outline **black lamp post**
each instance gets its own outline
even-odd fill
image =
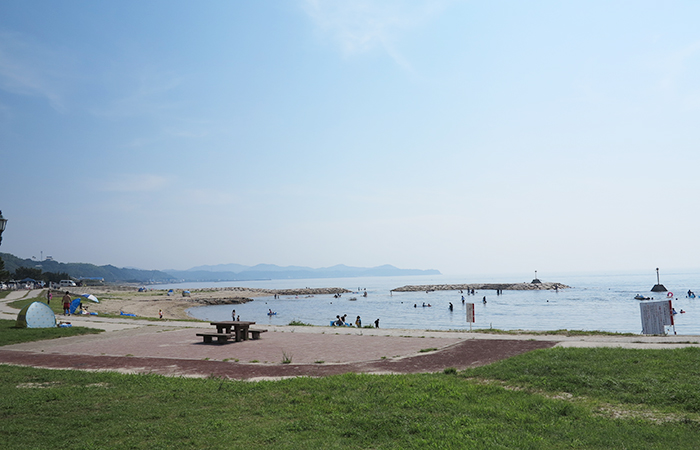
[[[0,244],[2,241],[2,234],[6,227],[7,221],[7,219],[4,219],[2,215],[2,213],[0,210]]]

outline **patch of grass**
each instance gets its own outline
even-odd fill
[[[607,402],[626,404],[645,405],[656,408],[670,408],[679,412],[700,414],[700,348],[692,347],[676,349],[647,350],[612,348],[556,348],[534,351],[498,362],[491,365],[466,370],[463,375],[468,378],[491,379],[522,387],[528,387],[553,393],[564,392],[576,396],[592,397]]]
[[[0,365],[0,433],[9,438],[2,441],[5,448],[171,448],[176,449],[205,448],[238,447],[276,449],[366,448],[387,449],[413,448],[590,449],[628,448],[641,449],[691,449],[697,447],[698,417],[669,405],[669,417],[679,417],[662,423],[646,418],[610,417],[588,404],[525,389],[515,390],[443,373],[406,375],[366,375],[350,374],[320,378],[302,377],[277,381],[250,383],[214,377],[199,379],[111,373],[50,370]],[[668,363],[663,363],[663,371],[677,369],[679,379],[689,375],[675,357]],[[640,377],[655,377],[653,371],[639,371]],[[554,372],[552,378],[567,378],[562,373]],[[658,384],[652,383],[651,392],[662,389]],[[519,365],[530,365],[526,354]],[[620,409],[620,403],[611,403],[612,409]],[[536,355],[536,360],[542,362],[543,355]]]
[[[105,330],[82,327],[57,328],[15,328],[16,321],[0,319],[0,346],[28,342],[72,336],[88,334],[99,334]]]
[[[39,301],[46,304],[47,300],[42,290],[38,296],[30,298],[26,298],[14,301],[7,304],[9,306],[16,309],[20,310],[26,306],[36,301]],[[53,300],[49,306],[55,314],[63,314],[62,301],[60,296],[54,296]]]
[[[425,353],[434,351],[439,350],[436,348],[425,348],[427,349],[423,349],[419,350],[419,353]]]
[[[286,353],[283,349],[282,354],[282,364],[289,364],[292,362],[292,358],[293,356],[294,355]]]
[[[314,326],[314,325],[296,320],[292,320],[288,325],[289,326]]]
[[[571,330],[564,329],[544,331],[518,330],[485,329],[484,329],[473,329],[472,333],[504,334],[511,335],[536,335],[545,336],[550,335],[573,336],[628,336],[639,336],[638,334],[632,333],[624,333],[601,331]]]

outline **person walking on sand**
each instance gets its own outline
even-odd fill
[[[162,319],[163,319],[163,313],[162,309],[159,309],[159,318]]]
[[[375,328],[379,328],[379,319],[376,319],[375,322]]]
[[[70,299],[70,294],[67,290],[62,298],[63,302],[64,315],[70,315],[69,313],[71,298]]]

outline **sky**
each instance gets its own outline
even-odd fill
[[[268,264],[327,267],[338,264],[367,267],[389,264],[402,268],[437,269],[446,274],[534,274],[619,271],[698,268],[700,209],[700,50],[700,1],[397,1],[143,1],[3,0],[0,4],[0,209],[8,222],[0,250],[20,257],[152,269],[183,269],[206,264]]]

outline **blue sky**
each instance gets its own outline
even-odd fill
[[[0,209],[9,221],[0,250],[24,257],[54,256],[55,260],[160,269],[224,263],[328,266],[339,264],[434,269],[450,274],[540,274],[587,271],[682,269],[699,268],[698,212],[700,141],[700,3],[691,1],[301,1],[240,2],[222,1],[2,1],[0,11]]]

